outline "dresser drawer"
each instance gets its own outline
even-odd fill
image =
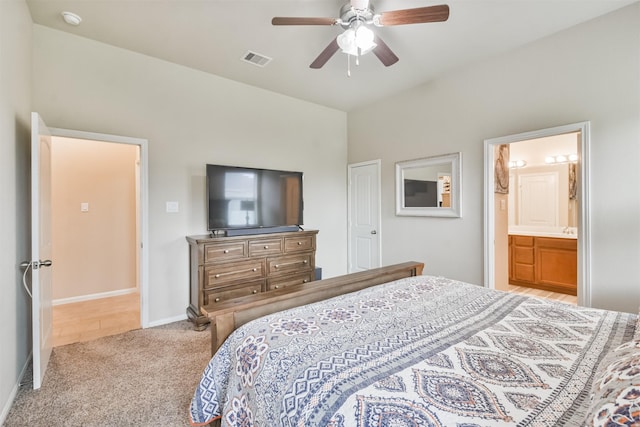
[[[314,236],[303,236],[297,237],[285,237],[284,242],[285,240],[285,253],[289,253],[294,252],[311,250],[315,249],[314,246]]]
[[[281,277],[271,278],[267,280],[266,291],[272,290],[279,289],[294,285],[298,285],[308,283],[314,280],[314,272],[309,271],[309,272],[301,274],[289,275]]]
[[[282,239],[271,239],[267,240],[249,241],[249,257],[260,256],[276,255],[282,253]]]
[[[240,242],[219,243],[205,244],[204,247],[204,262],[222,261],[243,258],[247,258],[247,243],[242,241]]]
[[[265,273],[264,262],[260,259],[256,260],[250,260],[231,263],[208,266],[204,265],[204,288],[211,288],[224,285],[231,282],[252,280],[264,277]]]
[[[276,275],[309,270],[313,270],[313,253],[305,253],[296,255],[277,257],[267,259],[267,275]]]
[[[257,280],[248,283],[244,283],[228,286],[211,289],[205,289],[203,292],[203,305],[213,304],[222,302],[231,299],[259,293],[264,290],[264,280]]]

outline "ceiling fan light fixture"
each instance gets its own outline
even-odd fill
[[[374,41],[375,37],[373,31],[367,27],[363,26],[359,26],[355,33],[355,39],[357,47],[364,53],[368,52],[377,46]]]
[[[374,41],[375,37],[372,30],[364,26],[359,26],[355,29],[349,28],[337,37],[337,41],[338,45],[342,51],[344,53],[355,56],[359,56],[367,53],[374,49],[377,45]]]
[[[355,32],[353,29],[349,28],[341,34],[337,36],[337,42],[339,46],[343,53],[355,55],[357,54],[357,47],[355,43]]]

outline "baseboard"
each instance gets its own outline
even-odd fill
[[[17,379],[17,381],[12,390],[0,413],[0,426],[4,425],[4,423],[13,404],[25,374],[27,370],[30,365],[32,358],[32,353],[30,353],[24,365],[20,374]]]
[[[111,297],[124,295],[138,292],[138,288],[130,288],[119,290],[100,293],[85,295],[74,297],[64,298],[60,299],[56,299],[52,301],[52,305],[54,306],[86,301],[98,299]]]
[[[188,319],[186,314],[183,314],[178,316],[163,319],[151,322],[148,323],[147,327],[155,327],[184,320]]]

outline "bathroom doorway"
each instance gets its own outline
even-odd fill
[[[589,243],[588,210],[588,150],[589,126],[588,122],[485,140],[485,285],[492,288],[550,298],[588,306],[590,302],[587,264]]]

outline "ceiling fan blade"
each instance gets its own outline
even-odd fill
[[[272,25],[333,25],[337,23],[337,20],[334,18],[310,17],[274,17],[272,20]]]
[[[375,42],[377,45],[373,50],[373,52],[382,63],[387,67],[396,63],[399,59],[380,37],[375,36]]]
[[[378,25],[382,26],[386,26],[412,24],[420,23],[441,22],[446,21],[449,16],[449,5],[438,5],[436,6],[432,6],[410,9],[399,10],[384,12],[380,14]]]
[[[310,68],[317,69],[322,68],[335,53],[339,50],[339,46],[337,42],[337,36],[320,54],[310,65]]]

